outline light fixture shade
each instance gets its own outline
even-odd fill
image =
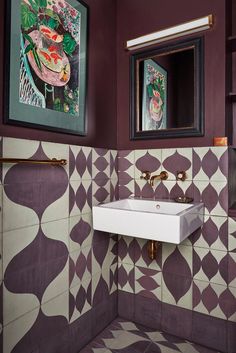
[[[153,44],[172,39],[186,35],[202,31],[211,28],[213,25],[213,15],[209,15],[204,17],[188,22],[162,30],[146,35],[127,41],[126,49],[133,50],[152,45]]]

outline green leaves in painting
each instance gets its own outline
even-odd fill
[[[153,93],[153,88],[152,84],[150,84],[147,86],[148,94],[149,98],[152,98],[154,94]]]
[[[39,4],[39,7],[42,8],[46,8],[47,6],[47,0],[38,0]]]
[[[22,4],[21,7],[21,22],[24,29],[27,30],[34,26],[37,22],[37,15],[33,12],[31,11],[30,7],[26,4]]]
[[[42,71],[42,67],[41,62],[38,55],[36,48],[36,44],[34,43],[32,39],[28,34],[25,33],[23,34],[25,38],[29,43],[26,48],[25,51],[25,55],[28,54],[31,50],[34,57],[35,62],[40,71]]]
[[[52,29],[57,29],[59,26],[61,22],[60,17],[50,9],[45,8],[44,15],[50,18],[49,19],[47,22],[47,25]]]
[[[63,49],[65,52],[67,54],[71,56],[75,50],[76,46],[76,42],[69,33],[67,33],[64,35],[63,44]]]

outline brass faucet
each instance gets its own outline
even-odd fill
[[[157,180],[167,180],[168,178],[168,173],[166,171],[162,171],[159,175],[154,175],[150,178],[149,182],[152,187],[154,186],[154,181]]]

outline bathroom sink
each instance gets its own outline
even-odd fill
[[[188,204],[178,203],[168,200],[152,200],[133,198],[129,198],[121,200],[103,204],[97,206],[93,206],[93,228],[96,230],[152,240],[177,244],[181,243],[185,239],[203,224],[204,207],[203,203],[192,203]]]

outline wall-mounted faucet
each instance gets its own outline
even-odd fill
[[[151,173],[148,171],[142,171],[141,177],[140,178],[145,180],[148,181],[151,186],[154,186],[154,181],[157,180],[167,180],[168,178],[168,173],[165,171],[160,171],[162,172],[158,175],[155,175],[151,176]]]

